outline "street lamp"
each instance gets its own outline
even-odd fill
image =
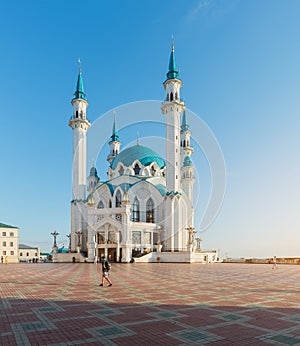
[[[51,234],[54,238],[54,242],[53,247],[56,248],[57,247],[56,238],[56,237],[60,234],[56,231],[52,232]]]
[[[82,246],[81,245],[81,237],[83,233],[82,231],[76,231],[75,233],[78,237],[78,247]]]

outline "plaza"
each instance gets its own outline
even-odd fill
[[[0,264],[0,345],[188,345],[300,345],[300,265],[283,265],[273,271],[271,265],[231,264],[177,264],[173,263],[129,264],[113,264],[111,272],[112,287],[100,287],[101,269],[99,265],[72,263],[57,264],[51,263],[40,263],[36,264]]]

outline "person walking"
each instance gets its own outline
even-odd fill
[[[111,267],[109,262],[106,260],[104,255],[101,256],[102,275],[102,281],[100,285],[100,286],[104,286],[104,282],[105,280],[109,283],[108,287],[112,286],[112,283],[109,277],[109,271]]]
[[[273,258],[272,270],[273,269],[278,269],[277,264],[277,259],[275,255]]]

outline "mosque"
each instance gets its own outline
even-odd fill
[[[83,86],[83,80],[81,68],[79,70],[75,94],[72,100],[73,114],[68,124],[73,129],[73,176],[72,187],[70,244],[68,253],[59,253],[55,243],[53,250],[53,261],[81,261],[92,262],[103,254],[113,261],[128,263],[132,261],[141,262],[212,262],[217,260],[217,251],[202,251],[200,247],[200,237],[196,238],[198,246],[194,245],[194,215],[193,202],[194,168],[192,160],[193,148],[191,144],[192,132],[188,124],[185,109],[185,105],[180,96],[182,84],[176,64],[173,41],[168,70],[164,83],[165,97],[161,107],[162,116],[165,117],[166,135],[165,141],[167,157],[163,158],[151,149],[138,143],[122,150],[115,117],[112,126],[112,134],[108,144],[107,169],[107,180],[100,180],[96,167],[91,167],[87,178],[86,134],[91,125],[87,118],[87,110],[88,104]]]

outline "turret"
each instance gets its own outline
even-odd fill
[[[114,158],[120,153],[120,149],[121,143],[119,139],[119,136],[116,124],[116,113],[114,113],[114,120],[113,124],[112,135],[110,138],[109,146],[110,148],[110,152],[107,158],[107,160],[110,164]]]
[[[88,177],[88,191],[90,192],[94,190],[99,181],[99,178],[97,173],[97,169],[93,166],[90,170],[90,175]]]
[[[193,147],[191,147],[190,140],[191,142],[191,137],[192,133],[188,124],[187,125],[186,111],[184,110],[182,115],[182,119],[180,135],[181,139],[180,140],[181,163],[181,167],[183,166],[183,162],[186,156],[190,157],[194,151]]]

